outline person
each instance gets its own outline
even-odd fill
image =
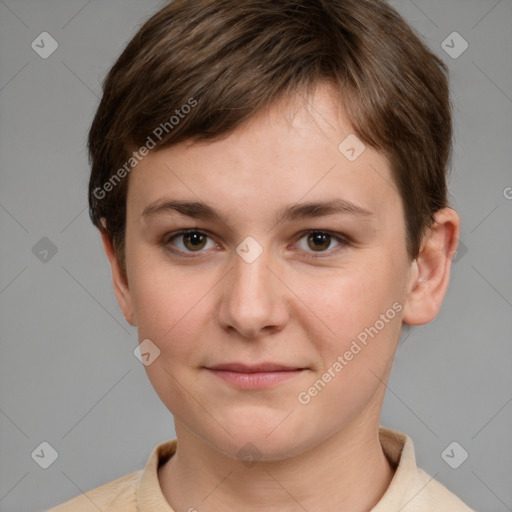
[[[51,511],[220,512],[238,510],[388,512],[471,511],[457,496],[417,466],[412,441],[406,434],[380,425],[380,416],[387,383],[403,325],[416,326],[430,322],[438,314],[449,283],[451,261],[457,249],[461,218],[448,204],[446,176],[453,144],[448,70],[389,4],[382,0],[174,0],[146,21],[124,50],[104,80],[103,95],[90,130],[88,144],[92,170],[89,187],[90,217],[100,233],[111,268],[116,297],[127,322],[138,328],[140,359],[155,391],[174,417],[176,437],[153,448],[145,467],[69,500]]]

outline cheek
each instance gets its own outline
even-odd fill
[[[133,274],[131,286],[138,331],[140,340],[148,338],[158,346],[162,354],[170,361],[184,360],[198,349],[194,344],[201,340],[201,334],[205,328],[205,322],[211,317],[211,313],[208,309],[208,291],[212,289],[216,280],[204,273],[188,270],[184,271],[168,266],[147,265]]]
[[[150,381],[157,394],[170,411],[177,416],[188,416],[197,405],[190,397],[191,382],[195,381],[194,366],[201,365],[208,319],[211,319],[211,312],[207,311],[208,297],[204,294],[213,287],[208,281],[202,280],[204,285],[199,286],[199,276],[190,279],[190,273],[178,272],[174,269],[160,267],[158,272],[147,268],[133,277],[132,295],[136,312],[138,334],[140,340],[149,339],[158,347],[160,354],[145,370]],[[194,414],[200,415],[201,411],[197,410]]]
[[[295,280],[295,289],[297,296],[301,297],[311,312],[303,317],[303,327],[309,331],[311,340],[315,340],[320,351],[331,358],[349,349],[352,341],[358,338],[364,342],[365,332],[377,323],[380,338],[397,337],[400,321],[396,319],[399,314],[400,305],[403,299],[401,293],[400,278],[391,268],[376,268],[371,264],[337,270],[330,275],[318,273],[313,280],[310,276],[302,277],[300,281]],[[399,304],[393,308],[394,302]]]
[[[307,298],[305,302],[317,316],[310,314],[304,316],[303,328],[308,330],[308,337],[314,345],[319,356],[318,373],[311,379],[310,388],[302,389],[302,399],[311,401],[312,409],[321,411],[326,424],[336,424],[342,416],[346,420],[359,414],[362,404],[368,404],[383,385],[391,368],[399,337],[401,326],[402,297],[399,292],[399,276],[389,268],[383,269],[370,265],[345,269],[333,276],[315,280],[315,286],[311,286],[310,280],[303,280],[302,296]]]
[[[358,416],[367,404],[378,403],[377,397],[386,390],[384,384],[391,369],[400,333],[402,303],[395,299],[395,291],[392,283],[381,280],[378,285],[370,280],[359,279],[354,274],[354,278],[337,282],[338,286],[331,288],[323,294],[317,293],[309,296],[309,300],[314,304],[322,321],[310,321],[308,335],[320,357],[318,370],[311,380],[308,387],[301,389],[301,404],[308,402],[305,406],[305,413],[313,416],[320,413],[323,425],[317,428],[326,428],[350,421]]]

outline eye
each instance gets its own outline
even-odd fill
[[[187,230],[183,230],[166,238],[165,243],[166,247],[173,253],[197,253],[204,252],[203,249],[213,248],[217,246],[211,239],[210,242],[210,247],[208,247],[208,235],[200,231],[192,229]],[[178,247],[178,250],[172,247]]]
[[[315,257],[330,256],[349,245],[349,241],[343,235],[317,230],[312,230],[301,233],[298,241],[299,249],[309,254],[308,257]],[[169,235],[164,240],[164,244],[167,250],[175,254],[191,256],[195,252],[198,256],[212,248],[219,247],[211,238],[207,233],[194,229],[186,229]]]
[[[309,231],[302,234],[301,238],[298,240],[300,249],[306,252],[321,253],[327,253],[326,256],[338,251],[348,245],[348,240],[343,237],[343,236],[324,231]],[[304,240],[305,244],[299,243]],[[332,246],[333,242],[338,245]]]

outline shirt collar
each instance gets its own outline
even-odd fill
[[[389,512],[389,510],[397,510],[411,499],[408,495],[411,490],[411,480],[417,471],[416,460],[412,441],[406,434],[381,426],[379,430],[379,438],[385,454],[391,464],[396,469],[392,480],[385,493],[377,505],[370,512]],[[137,511],[142,512],[174,512],[163,495],[158,478],[158,467],[166,461],[175,453],[177,445],[177,439],[173,439],[156,446],[151,453],[144,468],[140,473],[137,483]]]

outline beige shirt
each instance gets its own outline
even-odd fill
[[[380,441],[386,455],[396,469],[391,483],[379,502],[370,512],[474,512],[446,488],[417,466],[412,441],[407,435],[381,426],[379,430]],[[150,454],[144,469],[131,473],[109,483],[96,488],[53,508],[49,512],[126,512],[174,512],[165,498],[160,487],[157,470],[160,464],[172,456],[176,449],[177,438],[156,446]]]

